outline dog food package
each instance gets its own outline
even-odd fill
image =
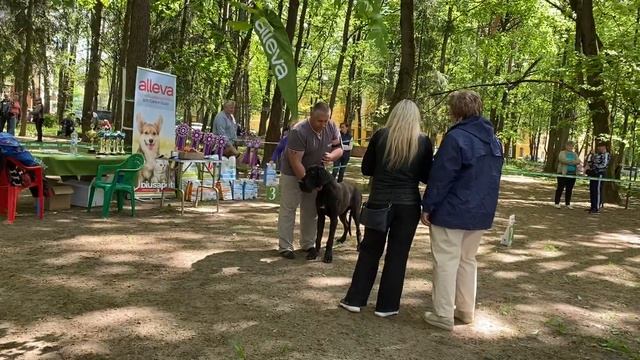
[[[233,200],[233,190],[232,183],[221,181],[220,183],[220,187],[222,191],[221,196],[221,200]]]
[[[264,184],[267,186],[277,186],[278,182],[277,176],[276,167],[275,163],[271,162],[269,162],[266,166],[264,176]]]
[[[202,193],[202,200],[205,201],[209,201],[216,200],[217,194],[217,193],[214,189],[205,187],[201,189]]]
[[[220,181],[227,182],[236,180],[236,158],[237,157],[233,156],[228,158],[223,156],[221,165],[220,176]]]
[[[256,181],[254,180],[246,180],[244,183],[244,187],[243,198],[244,200],[255,199],[258,197],[258,185]]]
[[[242,180],[234,180],[232,183],[232,194],[233,200],[243,200],[244,181]]]

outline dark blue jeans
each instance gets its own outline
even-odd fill
[[[342,156],[339,160],[334,162],[334,168],[332,174],[334,178],[337,176],[337,182],[342,182],[346,168],[346,166],[348,163],[350,159],[350,151],[344,151]]]

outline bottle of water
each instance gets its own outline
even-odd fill
[[[77,135],[75,128],[72,134],[71,133],[70,148],[71,154],[76,155],[77,155],[78,133]]]

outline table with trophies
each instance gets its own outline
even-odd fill
[[[125,137],[124,133],[117,131],[114,132],[101,130],[97,132],[93,131],[88,131],[87,136],[91,142],[90,146],[82,146],[72,140],[71,143],[50,143],[42,145],[29,144],[28,148],[34,157],[39,158],[44,164],[46,168],[46,174],[52,176],[96,176],[98,165],[105,164],[118,164],[127,159],[129,155],[124,151],[124,141]],[[97,137],[98,141],[97,148],[94,144]]]

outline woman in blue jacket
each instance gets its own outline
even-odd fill
[[[502,145],[494,134],[494,130],[490,122],[481,117],[482,103],[480,96],[472,91],[459,91],[451,94],[448,99],[449,115],[454,124],[447,132],[436,154],[423,201],[422,223],[430,227],[431,248],[434,260],[433,290],[432,294],[434,311],[425,313],[424,318],[427,323],[446,330],[453,330],[454,317],[465,323],[471,323],[474,317],[477,275],[477,265],[475,257],[483,234],[486,230],[491,228],[497,205],[503,157]]]

